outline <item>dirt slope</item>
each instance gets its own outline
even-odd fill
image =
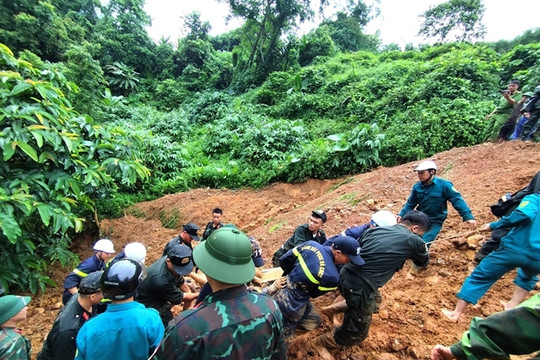
[[[391,168],[380,167],[371,172],[334,181],[311,180],[302,184],[276,184],[260,190],[220,190],[202,189],[166,196],[157,200],[138,204],[119,219],[101,221],[101,232],[112,239],[118,248],[131,241],[141,241],[149,247],[148,265],[159,258],[165,244],[178,233],[181,225],[191,221],[203,228],[210,219],[211,208],[218,207],[224,209],[226,222],[233,223],[258,239],[262,243],[264,259],[270,265],[272,254],[290,235],[296,226],[307,221],[311,210],[322,208],[327,212],[329,219],[324,228],[328,236],[337,234],[350,225],[366,223],[374,211],[382,209],[399,212],[417,179],[412,170],[418,161]],[[415,278],[402,269],[382,290],[383,304],[379,314],[374,315],[369,337],[360,345],[349,348],[334,356],[338,359],[427,359],[432,346],[437,343],[450,344],[457,341],[473,316],[485,316],[502,309],[498,301],[511,298],[513,272],[504,277],[480,301],[478,307],[469,307],[458,324],[445,322],[440,312],[441,307],[453,308],[456,300],[455,294],[468,274],[468,266],[475,253],[474,249],[456,249],[452,241],[464,239],[464,235],[471,235],[454,209],[450,208],[448,218],[432,250],[431,267]],[[485,144],[467,148],[454,149],[431,157],[438,163],[440,176],[453,182],[471,208],[480,225],[495,219],[489,212],[489,206],[502,194],[514,191],[526,185],[535,173],[540,170],[540,144],[509,142],[502,144]],[[41,343],[51,326],[56,312],[60,305],[61,289],[57,287],[34,299],[29,312],[30,321],[22,324],[23,331],[31,338],[35,356],[41,348]],[[289,359],[318,358],[304,342],[328,329],[332,326],[325,317],[322,327],[311,333],[295,337],[289,345]],[[90,255],[89,247],[92,238],[82,237],[74,241],[74,249],[86,249],[79,251],[81,259]],[[177,219],[178,229],[167,229],[162,226],[160,218]],[[57,269],[52,276],[60,285],[63,278],[71,269]],[[334,295],[327,295],[314,301],[317,307],[331,303]]]

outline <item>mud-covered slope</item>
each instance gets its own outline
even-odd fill
[[[418,161],[391,168],[380,167],[369,173],[349,177],[334,181],[311,180],[302,184],[276,184],[260,190],[225,190],[199,189],[163,197],[154,201],[142,203],[127,211],[124,217],[100,222],[102,234],[111,238],[118,248],[131,241],[141,241],[149,247],[148,265],[161,255],[163,246],[178,233],[182,223],[196,222],[202,229],[210,219],[211,210],[215,207],[224,208],[224,221],[233,223],[259,240],[262,244],[265,260],[270,268],[272,254],[290,235],[296,226],[307,221],[311,210],[322,208],[329,214],[324,229],[329,236],[339,233],[350,225],[366,223],[374,211],[382,209],[399,212],[417,178],[412,170]],[[449,215],[436,242],[432,247],[431,266],[418,276],[408,275],[407,267],[401,271],[382,289],[383,303],[379,314],[374,315],[369,337],[364,342],[333,355],[338,359],[427,359],[432,346],[437,343],[450,344],[459,339],[472,317],[488,315],[501,309],[500,300],[511,298],[515,272],[506,275],[482,298],[476,307],[469,307],[458,324],[449,323],[443,319],[440,308],[453,308],[456,300],[455,294],[468,274],[468,268],[476,250],[464,248],[457,249],[453,243],[473,234],[462,222],[457,212],[450,208]],[[453,182],[471,208],[480,225],[495,219],[490,213],[489,206],[504,193],[514,191],[526,185],[535,173],[540,170],[540,144],[517,142],[509,142],[501,144],[485,144],[467,148],[454,149],[431,157],[438,163],[440,176]],[[32,340],[34,357],[41,348],[41,343],[51,326],[60,302],[62,290],[57,287],[34,299],[29,312],[30,320],[22,324],[22,329]],[[306,344],[309,339],[331,328],[330,322],[325,318],[322,327],[311,333],[297,336],[289,343],[289,359],[318,358]],[[90,237],[81,237],[73,242],[82,259],[90,255]],[[60,285],[63,278],[71,269],[55,269],[53,277]],[[161,219],[178,220],[178,229],[163,228]],[[314,301],[317,307],[331,303],[333,296],[327,295]]]

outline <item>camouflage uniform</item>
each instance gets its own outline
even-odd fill
[[[31,351],[31,345],[29,340],[21,334],[19,330],[14,328],[0,328],[0,359],[5,360],[29,360]]]
[[[475,318],[471,322],[469,331],[465,332],[460,342],[455,344],[450,347],[451,352],[456,358],[461,359],[473,360],[486,358],[497,359],[510,359],[509,354],[528,354],[540,350],[540,308],[540,294],[538,294],[514,309],[497,313],[490,316],[485,319]]]
[[[165,336],[156,353],[152,359],[158,360],[169,359],[181,360],[202,359],[286,359],[286,349],[282,329],[282,316],[275,302],[268,296],[249,292],[243,284],[235,287],[218,291],[206,297],[200,307],[180,313],[170,324]]]

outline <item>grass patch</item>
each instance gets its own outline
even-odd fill
[[[329,193],[334,191],[340,187],[341,186],[349,183],[353,181],[356,178],[353,176],[349,176],[351,177],[348,177],[339,183],[332,186],[327,192]]]
[[[280,222],[276,224],[269,228],[269,232],[270,234],[281,228],[283,225],[287,223],[287,221],[284,221]]]
[[[178,209],[173,209],[168,215],[164,210],[160,211],[159,218],[163,227],[171,229],[175,229],[177,228],[179,223],[182,219]]]

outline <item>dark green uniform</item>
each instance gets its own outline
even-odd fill
[[[455,344],[450,347],[451,352],[456,358],[465,360],[494,359],[510,359],[509,354],[529,354],[540,349],[540,294],[537,294],[514,309],[497,313],[485,318],[474,318],[471,322],[469,331],[465,332],[460,342]]]
[[[135,296],[135,300],[141,303],[147,307],[156,309],[159,313],[165,327],[173,318],[170,308],[174,305],[181,304],[184,294],[179,288],[183,280],[183,276],[176,276],[169,271],[166,264],[167,256],[163,256],[148,268],[147,272],[147,276],[140,284]]]
[[[205,241],[211,234],[214,231],[224,226],[223,225],[221,222],[216,226],[215,227],[212,221],[206,225],[205,229],[201,238],[201,241]]]
[[[282,316],[276,303],[267,295],[248,292],[244,284],[231,288],[218,291],[206,297],[202,304],[197,308],[181,312],[171,323],[169,328],[153,359],[157,360],[228,359],[286,359],[286,350],[283,333],[282,322]]]
[[[514,106],[508,103],[508,102],[503,96],[500,100],[495,112],[489,119],[488,125],[486,129],[485,137],[484,141],[488,141],[496,139],[502,126],[503,126],[508,119],[512,113]],[[521,100],[522,96],[521,92],[516,91],[510,96],[514,101],[518,102]]]
[[[274,267],[279,267],[280,265],[279,259],[288,251],[299,245],[311,240],[318,242],[319,244],[323,244],[327,240],[325,234],[323,230],[319,230],[315,235],[309,230],[309,224],[304,224],[297,227],[291,237],[274,253],[272,261]]]
[[[359,266],[352,264],[345,265],[340,274],[340,290],[346,300],[348,307],[342,325],[335,330],[334,338],[338,344],[350,346],[354,345],[364,340],[368,333],[372,315],[376,308],[376,298],[378,294],[378,289],[388,282],[396,272],[400,270],[407,259],[412,259],[417,266],[427,266],[429,262],[429,256],[426,245],[420,236],[413,233],[405,226],[398,224],[393,226],[383,227],[378,227],[366,230],[360,241],[361,255],[365,262],[364,266]]]

